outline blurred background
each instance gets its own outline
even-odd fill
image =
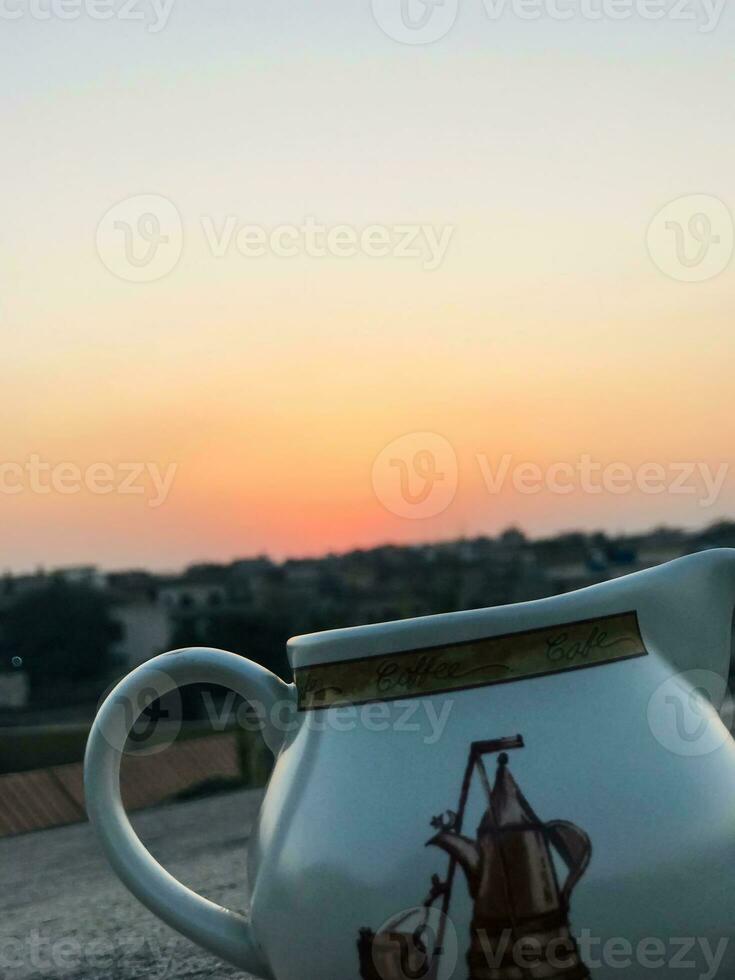
[[[141,662],[168,649],[192,645],[214,646],[245,654],[291,681],[284,645],[291,635],[325,629],[526,600],[581,588],[711,547],[735,547],[735,522],[724,521],[697,532],[662,528],[647,534],[622,535],[571,533],[533,540],[514,528],[496,537],[476,537],[430,545],[389,545],[324,557],[274,561],[266,555],[224,563],[193,564],[176,576],[145,571],[103,572],[91,565],[20,576],[7,575],[1,585],[0,756],[0,834],[12,834],[85,819],[81,760],[93,715],[113,682]],[[272,762],[246,705],[220,688],[191,686],[149,706],[143,705],[123,767],[123,795],[130,808],[246,787],[263,786]]]
[[[722,0],[149,0],[0,0],[0,337],[0,869],[0,974],[4,980],[208,980],[242,976],[167,929],[128,894],[105,862],[85,816],[81,762],[90,725],[101,699],[133,667],[170,648],[210,644],[250,657],[290,680],[285,640],[308,631],[533,599],[584,587],[712,547],[735,547],[733,364],[735,149],[733,139],[735,11]],[[250,708],[221,688],[200,685],[140,706],[121,769],[122,796],[143,843],[175,877],[217,903],[241,912],[248,906],[246,851],[272,764]]]
[[[108,686],[135,665],[171,647],[203,643],[242,652],[288,678],[284,641],[300,632],[529,599],[585,586],[706,548],[735,545],[732,452],[735,148],[731,136],[733,12],[710,0],[653,5],[645,0],[509,3],[373,0],[372,4],[155,0],[7,0],[0,12],[0,70],[3,74],[0,257],[3,405],[0,421],[0,835],[84,819],[80,764],[90,720]],[[198,689],[144,712],[123,783],[130,807],[265,781],[270,763],[223,691]]]

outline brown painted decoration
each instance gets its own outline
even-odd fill
[[[388,931],[375,934],[369,929],[361,930],[357,945],[362,980],[437,980],[443,949],[443,924],[449,914],[457,869],[462,870],[473,904],[467,960],[469,980],[588,980],[590,975],[570,930],[570,899],[573,891],[587,868],[593,848],[585,831],[565,820],[542,822],[526,799],[510,772],[508,751],[525,747],[522,736],[472,743],[457,809],[431,820],[436,833],[426,844],[444,850],[451,859],[445,879],[433,876],[431,889],[423,905],[423,919],[414,930],[401,932],[402,921],[394,922]],[[487,799],[487,807],[474,840],[462,835],[462,826],[473,775],[478,775]],[[436,936],[431,940],[428,924],[431,909],[440,899],[443,916]],[[490,784],[483,757],[498,753],[494,785]],[[552,855],[556,853],[567,869],[566,880],[560,884]]]
[[[604,664],[646,655],[647,651],[641,635],[637,614],[631,611],[604,617],[459,643],[298,669],[295,674],[300,710],[314,710],[349,704],[360,704],[445,693]]]

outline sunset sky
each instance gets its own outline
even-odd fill
[[[667,523],[699,526],[735,512],[735,474],[728,473],[713,502],[694,469],[688,494],[671,491],[672,462],[717,469],[730,462],[734,441],[735,262],[727,262],[733,226],[714,222],[724,269],[697,283],[666,274],[673,257],[647,248],[647,228],[668,202],[701,194],[735,212],[735,142],[733,138],[735,11],[726,8],[716,28],[703,32],[700,21],[521,18],[491,19],[480,0],[464,0],[451,31],[431,44],[401,44],[381,29],[367,0],[175,2],[165,26],[152,33],[153,7],[138,0],[149,21],[93,18],[37,20],[27,0],[7,0],[22,16],[1,20],[0,287],[3,397],[0,424],[2,567],[17,570],[76,563],[164,568],[266,552],[278,557],[499,531],[514,523],[535,536],[576,527],[625,531]],[[328,228],[427,226],[451,235],[442,263],[429,270],[423,257],[357,255],[243,255],[233,243],[218,256],[206,236],[232,216],[234,226],[301,226],[308,216]],[[606,466],[663,466],[668,488],[655,492],[519,491],[509,478],[496,493],[486,486],[478,456],[495,467],[502,457],[547,468],[587,456]],[[166,199],[181,218],[182,255],[169,273],[144,283],[125,279],[126,252],[114,259],[114,237],[137,212],[129,203],[97,231],[110,208],[144,194]],[[386,506],[402,467],[389,452],[386,466],[374,465],[387,445],[411,432],[437,434],[452,450],[435,462],[445,482],[456,460],[456,492],[435,515],[404,515]],[[99,464],[119,477],[121,464],[176,468],[163,503],[144,479],[141,494],[31,487],[25,466],[30,458],[85,473]],[[176,229],[162,222],[163,248],[177,248]],[[419,496],[423,487],[412,455],[404,460]]]

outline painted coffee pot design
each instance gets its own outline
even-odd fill
[[[431,889],[424,905],[424,922],[412,933],[400,933],[395,922],[391,931],[377,934],[363,929],[358,944],[363,980],[395,980],[408,977],[436,980],[443,948],[443,931],[450,908],[457,869],[463,871],[473,903],[468,959],[468,980],[587,980],[590,973],[580,958],[569,924],[571,894],[589,864],[592,848],[586,832],[564,819],[542,822],[525,797],[510,771],[508,751],[525,747],[521,736],[472,743],[462,786],[458,810],[433,818],[432,825],[438,832],[426,844],[444,850],[451,859],[445,882],[434,876]],[[474,840],[461,833],[472,780],[478,774],[487,804]],[[442,918],[433,952],[429,952],[426,937],[429,908],[442,898]],[[497,753],[497,768],[494,785],[490,784],[483,757]],[[567,869],[566,881],[560,885],[553,854],[557,854]]]
[[[510,771],[507,751],[498,755],[495,782],[491,789],[481,757],[493,743],[474,743],[471,754],[482,781],[489,802],[474,840],[462,835],[457,828],[459,817],[451,812],[447,819],[437,818],[432,823],[440,832],[428,842],[448,853],[454,863],[464,871],[474,905],[468,959],[470,980],[500,980],[505,977],[536,976],[557,980],[582,980],[590,975],[580,960],[568,923],[571,893],[586,869],[592,852],[588,836],[572,823],[560,820],[543,823],[528,803]],[[569,870],[564,884],[559,884],[552,852],[556,852]],[[536,952],[537,962],[524,973],[520,973],[518,951],[522,948],[529,963]],[[522,739],[516,739],[507,747],[522,747]]]

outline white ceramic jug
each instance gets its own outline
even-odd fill
[[[91,732],[85,766],[88,811],[112,866],[130,890],[162,920],[222,958],[262,978],[274,980],[554,980],[735,977],[735,751],[721,714],[729,668],[735,585],[735,549],[705,552],[580,591],[539,601],[314,634],[289,641],[293,686],[240,656],[209,649],[181,650],[155,658],[126,677],[103,704]],[[137,839],[123,811],[118,785],[121,753],[141,690],[164,692],[191,682],[217,682],[256,704],[266,742],[278,757],[249,854],[252,911],[248,918],[214,905],[183,886],[158,865]]]

